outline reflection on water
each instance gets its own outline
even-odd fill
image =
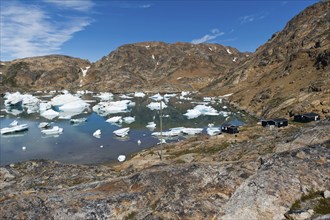
[[[1,135],[0,161],[0,165],[5,165],[10,163],[34,159],[45,159],[61,161],[67,163],[90,164],[95,164],[115,161],[120,154],[128,155],[134,152],[156,145],[159,141],[156,137],[151,136],[152,131],[145,126],[153,120],[157,125],[154,131],[159,131],[159,111],[150,109],[146,107],[152,100],[148,97],[132,99],[136,104],[129,112],[105,116],[101,116],[92,111],[92,107],[98,103],[98,99],[90,95],[82,97],[85,100],[96,100],[96,102],[90,102],[90,109],[81,114],[73,118],[87,118],[87,121],[80,124],[71,124],[70,120],[58,119],[48,120],[42,117],[37,113],[29,114],[22,109],[12,109],[8,114],[4,110],[4,100],[1,100],[1,119],[0,117],[1,128],[8,126],[13,120],[17,120],[21,124],[28,124],[29,128],[28,131],[7,135]],[[183,114],[198,104],[189,101],[181,100],[172,97],[167,104],[167,108],[163,109],[163,130],[175,127],[185,127],[206,128],[211,122],[215,126],[219,126],[226,121],[235,119],[245,121],[244,117],[230,108],[225,109],[221,103],[217,103],[209,104],[217,110],[223,110],[233,112],[228,117],[220,116],[201,116],[197,118],[188,120]],[[130,116],[135,117],[135,121],[130,124],[122,124],[123,127],[130,127],[130,132],[128,137],[122,138],[116,137],[112,132],[118,129],[118,126],[105,122],[107,118],[119,115],[125,117]],[[50,122],[52,126],[58,126],[63,128],[63,133],[55,135],[43,135],[38,127],[41,122]],[[102,131],[101,138],[95,138],[92,133],[99,129]],[[184,137],[176,137],[168,140],[166,142],[177,141]],[[39,99],[46,100],[52,98],[48,96]],[[25,150],[21,149],[25,146]]]

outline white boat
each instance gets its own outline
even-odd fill
[[[16,125],[9,127],[2,128],[0,132],[2,134],[6,134],[13,133],[21,131],[28,130],[28,125],[26,124],[22,124],[20,125]]]
[[[130,129],[129,127],[125,127],[127,128],[123,128],[113,131],[113,132],[116,136],[123,137],[127,136]]]
[[[54,126],[54,127],[47,129],[41,130],[41,133],[47,135],[55,135],[59,134],[63,132],[63,128],[57,127],[59,126]]]
[[[181,131],[185,134],[191,135],[195,135],[197,134],[202,133],[203,129],[204,128],[185,128]]]

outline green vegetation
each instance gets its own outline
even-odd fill
[[[198,147],[191,149],[186,149],[181,151],[173,152],[171,158],[175,158],[183,155],[192,153],[201,154],[213,154],[225,149],[229,146],[229,143],[225,142],[223,143],[209,147],[207,146],[202,147]]]
[[[323,198],[317,201],[319,202],[314,206],[314,210],[316,214],[323,214],[321,215],[329,214],[330,212],[330,198]]]
[[[125,217],[123,218],[126,220],[136,219],[135,218],[135,217],[137,213],[138,212],[134,212],[134,211],[130,213]]]

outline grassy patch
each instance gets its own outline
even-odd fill
[[[220,144],[219,144],[209,147],[205,146],[203,147],[198,147],[191,149],[186,149],[181,151],[173,152],[171,156],[171,158],[173,158],[180,157],[180,156],[192,153],[201,154],[213,154],[225,149],[229,146],[229,143],[225,142]]]
[[[134,212],[134,211],[130,213],[125,217],[123,218],[126,220],[136,219],[135,218],[135,217],[137,213],[138,212]]]
[[[296,200],[292,205],[290,210],[300,210],[301,208],[301,201],[300,200]]]
[[[321,199],[320,199],[316,205],[315,204],[314,210],[316,214],[323,214],[321,215],[329,214],[330,212],[330,198],[323,198]]]

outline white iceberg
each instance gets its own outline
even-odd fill
[[[152,102],[148,104],[147,107],[152,110],[160,110],[160,102]],[[167,108],[167,105],[162,101],[161,100],[162,108],[162,109]]]
[[[21,131],[28,130],[28,125],[26,124],[23,124],[19,125],[13,125],[9,127],[2,128],[0,131],[1,134],[6,134],[13,133]]]
[[[39,106],[40,100],[32,95],[30,94],[21,94],[20,92],[17,92],[13,93],[6,93],[4,97],[5,100],[4,103],[6,107],[6,108],[17,107],[22,107],[26,108],[29,114],[32,113],[36,112],[39,110]]]
[[[79,114],[82,112],[87,108],[89,107],[89,104],[85,102],[80,98],[69,93],[65,93],[67,94],[59,95],[51,99],[51,105],[55,107],[58,107],[60,111],[73,113],[71,114],[73,115]]]
[[[106,122],[111,123],[121,123],[122,121],[122,116],[116,116],[112,117],[106,120]]]
[[[99,138],[101,137],[101,130],[99,129],[97,130],[93,133],[93,135],[94,137]]]
[[[118,96],[122,99],[130,99],[134,98],[125,94]]]
[[[152,130],[156,128],[156,122],[155,124],[152,120],[152,122],[147,122],[149,123],[145,126],[149,129]]]
[[[150,97],[152,99],[155,101],[159,101],[163,99],[163,97],[158,93]]]
[[[199,134],[202,133],[203,129],[204,128],[184,128],[182,131],[184,134],[193,135]]]
[[[47,129],[45,129],[41,130],[41,133],[47,135],[57,135],[62,133],[63,132],[63,128],[57,127],[59,126],[54,126],[54,127]]]
[[[201,114],[201,112],[195,109],[189,109],[186,111],[188,112],[183,115],[187,116],[188,119],[193,119],[199,117]]]
[[[135,117],[127,116],[128,117],[124,117],[123,120],[124,123],[129,124],[133,123],[135,121]]]
[[[101,102],[96,105],[93,107],[93,111],[102,116],[104,116],[110,114],[121,113],[130,111],[128,109],[128,108],[135,105],[135,103],[130,100],[120,100],[122,101],[105,102]]]
[[[135,92],[134,95],[134,97],[141,97],[141,98],[145,96],[145,93],[141,92]]]
[[[117,159],[118,159],[119,162],[122,162],[126,160],[126,156],[124,155],[119,155]]]
[[[198,105],[191,109],[187,110],[187,113],[183,114],[189,118],[187,119],[191,119],[199,117],[201,115],[205,115],[216,116],[220,114],[219,112],[212,107],[210,106],[202,105]]]
[[[208,127],[210,128],[206,128],[208,129],[206,130],[208,135],[213,136],[217,135],[221,133],[221,129],[217,127]]]
[[[57,112],[52,109],[49,109],[45,111],[40,114],[41,116],[47,119],[51,120],[58,116],[59,116],[59,112]]]
[[[124,128],[123,128],[113,131],[113,132],[116,136],[123,137],[127,136],[129,131],[130,131],[130,128],[128,127]]]
[[[106,92],[101,92],[101,93],[93,97],[97,97],[101,99],[101,101],[107,101],[112,100],[114,95],[112,93]]]

